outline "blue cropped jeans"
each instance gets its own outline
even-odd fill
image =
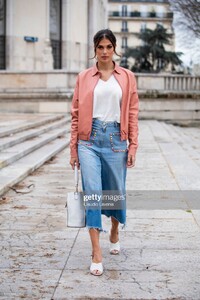
[[[120,195],[125,195],[126,191],[125,189],[127,168],[126,165],[128,152],[127,151],[127,141],[120,141],[120,124],[116,122],[103,122],[96,118],[93,118],[91,135],[89,141],[81,140],[78,141],[78,154],[81,170],[82,186],[83,192],[87,195],[97,194],[102,195],[103,191],[110,191],[114,193],[118,191]],[[109,217],[113,217],[125,226],[126,220],[126,199],[125,199],[119,204],[115,205],[114,209],[107,209],[107,207],[99,206],[95,208],[86,206],[86,227],[91,228],[95,228],[101,231],[103,230],[102,226],[101,213]]]

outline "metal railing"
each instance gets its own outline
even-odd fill
[[[109,13],[109,17],[124,17],[146,18],[164,18],[164,19],[168,18],[172,19],[173,17],[173,13],[171,12],[164,13],[154,12],[150,12],[142,13],[138,11],[127,12],[117,11],[110,11]]]
[[[121,28],[121,32],[128,32],[129,31],[128,28]]]
[[[108,2],[114,2],[127,3],[125,2],[130,3],[132,2],[135,3],[133,2],[138,3],[143,3],[141,2],[146,3],[144,2],[149,3],[165,3],[169,4],[169,1],[167,0],[124,0],[126,1],[118,0],[108,0]]]

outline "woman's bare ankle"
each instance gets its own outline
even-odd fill
[[[110,239],[111,243],[117,243],[119,240],[119,233],[118,226],[116,227],[117,226],[112,226],[111,228],[110,235]]]
[[[95,264],[96,263],[102,262],[102,254],[101,249],[93,249],[92,254],[92,260]]]

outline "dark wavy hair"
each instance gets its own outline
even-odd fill
[[[98,46],[101,40],[105,38],[109,40],[111,43],[114,49],[114,52],[116,55],[121,57],[121,55],[119,55],[116,51],[116,38],[112,31],[108,29],[104,29],[99,31],[94,35],[93,41],[94,45],[94,50],[95,54],[93,58],[95,57],[96,53],[96,49]]]

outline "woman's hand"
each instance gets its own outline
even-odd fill
[[[78,168],[79,170],[80,168],[80,166],[79,161],[77,157],[71,157],[70,160],[70,166],[71,164],[73,171],[74,169],[75,165],[75,163]]]
[[[134,156],[129,154],[128,157],[126,166],[128,167],[126,168],[131,168],[135,166],[135,157]]]

